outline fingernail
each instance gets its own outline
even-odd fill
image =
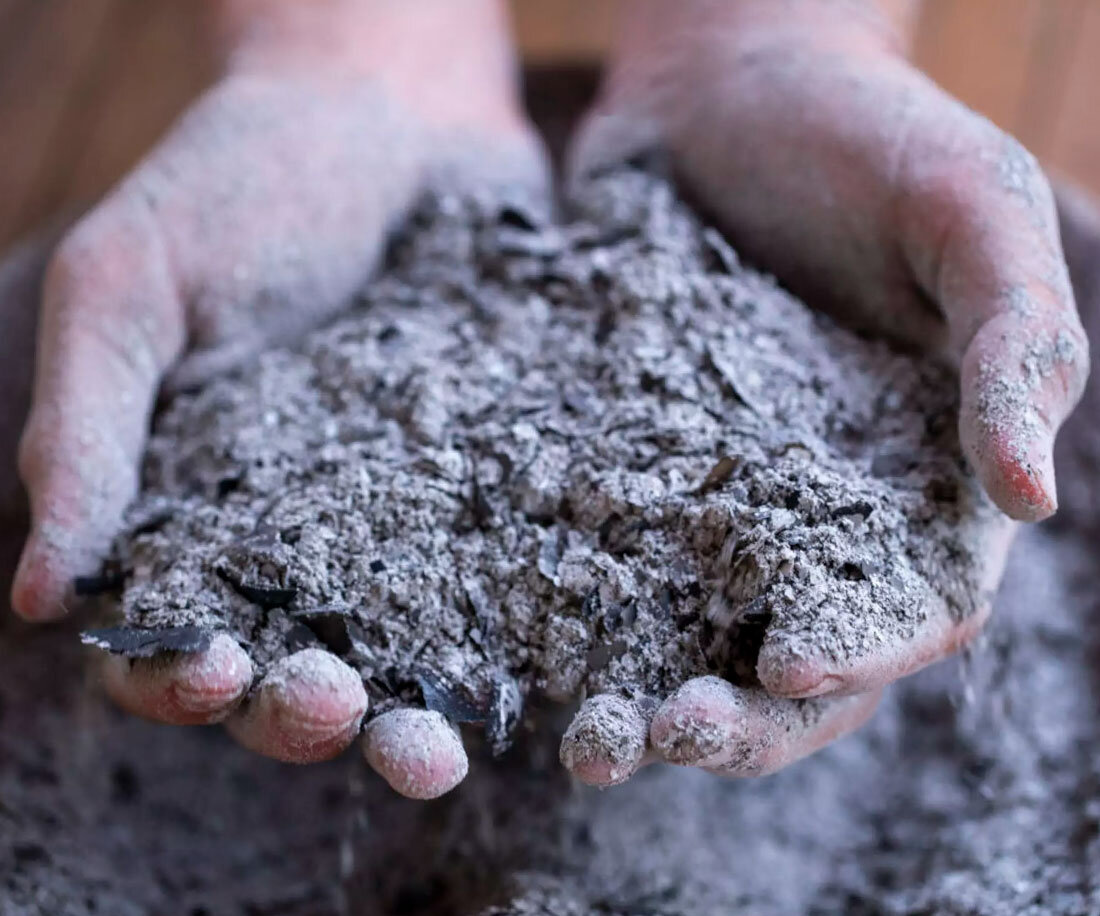
[[[1036,522],[1052,516],[1057,508],[1056,486],[1051,443],[1045,442],[1021,443],[1003,435],[998,435],[991,441],[989,450],[981,464],[983,485],[997,506],[1010,517],[1018,521]]]
[[[177,664],[174,683],[174,693],[179,706],[186,711],[198,714],[223,711],[228,713],[232,705],[244,695],[250,685],[252,677],[252,664],[244,650],[231,637],[220,633],[212,641],[206,652],[183,658]]]
[[[45,622],[63,618],[68,613],[65,603],[68,589],[66,579],[53,573],[49,567],[56,565],[55,561],[44,553],[34,539],[27,542],[19,562],[11,590],[11,603],[14,611],[24,619],[35,622]]]

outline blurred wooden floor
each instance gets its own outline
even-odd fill
[[[194,3],[189,0],[0,0],[0,246],[67,204],[95,199],[140,155],[212,76],[212,62],[202,57]],[[1021,138],[1054,171],[1072,177],[1100,194],[1100,0],[892,0],[897,6],[910,8],[915,21],[914,59],[950,90]],[[611,30],[610,0],[512,0],[521,43],[528,58],[537,61],[594,60],[602,53]]]

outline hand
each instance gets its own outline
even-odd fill
[[[44,280],[33,405],[21,445],[20,469],[31,500],[32,526],[13,587],[12,604],[28,620],[48,620],[64,613],[73,577],[96,569],[136,489],[146,431],[158,389],[193,386],[246,360],[264,347],[288,343],[341,308],[365,280],[391,227],[415,198],[428,172],[449,167],[457,179],[526,184],[538,194],[546,177],[540,147],[520,114],[508,75],[511,62],[501,12],[494,0],[450,8],[448,3],[401,4],[328,0],[316,4],[225,0],[217,6],[237,32],[224,78],[189,110],[159,146],[59,243]],[[222,634],[205,653],[166,663],[111,659],[105,680],[110,693],[129,711],[171,723],[202,723],[227,719],[230,731],[248,747],[281,759],[306,763],[336,754],[357,735],[368,701],[358,674],[328,653],[308,649],[275,665],[241,709],[236,708],[252,684],[253,664],[239,644]],[[442,717],[424,711],[383,716],[368,728],[366,754],[374,766],[405,792],[428,797],[450,788],[466,772],[463,749]]]
[[[1035,160],[1018,143],[946,95],[902,59],[866,3],[743,1],[719,4],[696,0],[675,4],[645,1],[630,5],[631,18],[599,99],[573,149],[572,170],[579,175],[658,145],[666,151],[685,186],[723,225],[740,251],[811,303],[828,308],[849,325],[945,355],[958,365],[961,385],[960,436],[966,453],[990,496],[1013,519],[1039,520],[1055,510],[1053,435],[1081,394],[1088,368],[1088,351],[1064,263],[1051,191]],[[870,715],[881,687],[959,649],[977,634],[989,610],[960,624],[940,618],[915,638],[844,666],[821,658],[795,656],[779,641],[766,640],[756,667],[763,691],[740,690],[712,677],[690,682],[665,701],[650,722],[632,725],[634,764],[609,766],[616,748],[574,752],[588,712],[582,709],[564,748],[583,777],[604,784],[613,768],[623,779],[639,762],[655,758],[743,775],[771,772],[857,726]],[[1007,536],[979,545],[997,571],[1003,567]]]

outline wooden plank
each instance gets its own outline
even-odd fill
[[[45,162],[44,151],[64,142],[63,129],[73,92],[94,60],[102,30],[110,12],[113,0],[83,0],[79,3],[68,3],[63,0],[37,0],[40,9],[27,26],[22,40],[13,47],[3,69],[6,77],[0,85],[0,163],[0,245],[26,226],[23,214],[27,199],[40,184],[50,182],[54,176],[43,172],[43,167],[57,167],[57,161]]]
[[[109,46],[104,48],[106,65],[99,74],[95,89],[73,126],[73,137],[79,137],[81,153],[74,162],[63,187],[55,188],[52,198],[43,199],[42,210],[56,209],[62,203],[95,200],[137,162],[184,109],[214,79],[215,71],[212,49],[202,33],[198,5],[170,0],[142,0],[141,4],[127,3],[126,12],[110,35]]]
[[[615,0],[511,0],[512,14],[518,45],[524,58],[534,63],[592,62],[601,58],[609,46],[614,26]]]
[[[1045,159],[1055,171],[1064,173],[1100,195],[1100,3],[1088,2],[1076,27],[1076,39],[1071,53]]]
[[[1018,134],[1026,127],[1020,116],[1021,102],[1028,77],[1034,42],[1041,24],[1043,0],[924,0],[914,51],[915,62],[957,97],[1004,128]],[[1026,144],[1029,138],[1020,136]]]
[[[879,7],[896,28],[903,47],[907,53],[911,53],[915,44],[918,28],[921,18],[924,0],[878,0]]]
[[[1089,51],[1081,45],[1081,30],[1088,7],[1095,0],[1049,0],[1043,6],[1035,40],[1026,83],[1023,88],[1018,119],[1017,134],[1039,158],[1046,160],[1051,152],[1059,114],[1070,85],[1070,71],[1076,54]]]

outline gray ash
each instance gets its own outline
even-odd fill
[[[570,221],[553,225],[518,203],[430,194],[392,247],[387,266],[347,317],[305,339],[299,349],[269,352],[246,371],[177,398],[159,418],[148,448],[143,491],[113,558],[128,571],[121,604],[126,626],[148,629],[189,626],[230,632],[249,650],[259,669],[303,645],[324,645],[361,671],[377,712],[397,701],[429,702],[489,720],[502,695],[535,690],[563,700],[583,689],[660,697],[697,673],[718,673],[749,684],[764,636],[843,660],[913,632],[931,614],[973,614],[985,572],[972,550],[1000,520],[965,468],[956,437],[956,379],[948,369],[852,335],[744,266],[716,232],[702,224],[661,178],[622,169],[594,180]]]

